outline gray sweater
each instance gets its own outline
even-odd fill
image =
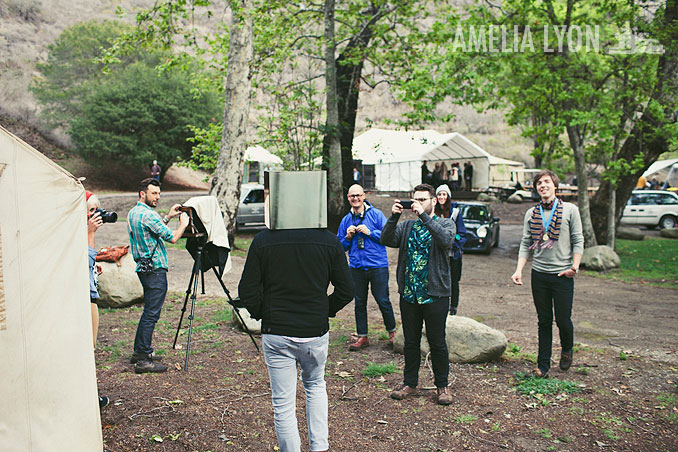
[[[449,264],[449,252],[453,247],[456,231],[456,226],[453,220],[446,218],[439,218],[435,220],[424,212],[419,218],[432,234],[432,244],[429,256],[429,266],[428,295],[438,297],[449,297],[451,292],[451,284]],[[406,265],[408,250],[408,239],[413,226],[416,220],[407,220],[398,224],[400,214],[392,214],[381,231],[381,241],[383,245],[399,249],[397,276],[398,292],[402,295],[404,288]]]
[[[573,263],[573,253],[583,254],[584,248],[584,241],[580,216],[577,206],[567,202],[563,202],[563,214],[560,229],[559,239],[553,249],[540,249],[530,250],[529,246],[533,243],[530,233],[529,222],[535,207],[528,210],[525,215],[523,232],[519,252],[519,257],[529,258],[530,252],[533,252],[532,269],[542,273],[558,274],[571,268]]]

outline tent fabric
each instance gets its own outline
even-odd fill
[[[654,176],[663,181],[667,178],[669,174],[671,169],[674,165],[678,164],[678,159],[669,159],[667,160],[660,160],[656,161],[649,166],[647,170],[643,174],[643,176],[649,179],[650,177]]]
[[[184,203],[184,206],[192,207],[196,212],[207,233],[207,244],[223,250],[220,254],[223,258],[212,259],[212,263],[219,265],[220,275],[230,271],[232,267],[231,259],[229,254],[230,248],[227,232],[223,218],[223,215],[219,207],[218,201],[215,196],[200,196],[191,198]]]
[[[421,182],[421,166],[423,161],[427,161],[428,168],[432,171],[436,162],[446,163],[449,168],[452,162],[459,162],[461,167],[466,160],[474,165],[473,188],[486,188],[493,182],[493,174],[509,173],[508,167],[525,167],[522,163],[493,156],[459,133],[442,134],[434,130],[412,131],[401,131],[378,129],[371,129],[356,137],[353,143],[353,154],[356,159],[362,160],[363,165],[375,165],[375,185],[378,190],[391,191],[408,191]]]
[[[282,160],[277,156],[273,154],[264,148],[260,146],[253,146],[246,149],[244,157],[245,162],[258,162],[262,164],[281,165],[283,164]]]
[[[0,449],[7,452],[48,451],[90,452],[103,450],[92,337],[89,291],[85,190],[79,181],[28,145],[0,126],[0,166],[5,166],[0,177],[0,266],[0,304],[4,304],[4,321],[0,333],[0,359],[3,364],[0,371],[0,401]]]

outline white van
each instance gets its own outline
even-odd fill
[[[663,229],[674,228],[678,221],[678,195],[672,192],[660,190],[634,190],[631,197],[624,209],[620,223],[626,225],[643,226],[654,227],[658,226]]]

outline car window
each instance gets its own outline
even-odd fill
[[[466,205],[462,214],[462,215],[465,220],[480,221],[486,221],[489,217],[488,209],[484,206]]]
[[[657,200],[656,195],[654,194],[635,194],[632,196],[631,205],[655,205]]]
[[[669,205],[678,204],[678,198],[669,194],[660,194],[659,196],[658,194],[657,204],[662,205]]]
[[[264,201],[264,190],[260,189],[255,189],[250,192],[245,199],[246,204],[247,203],[263,203]]]

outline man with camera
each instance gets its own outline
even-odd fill
[[[139,188],[139,202],[128,214],[128,229],[132,253],[137,266],[136,271],[144,290],[144,309],[138,325],[134,343],[134,351],[130,360],[135,366],[135,373],[157,373],[167,371],[167,366],[158,362],[159,358],[155,356],[151,345],[154,328],[159,318],[167,290],[167,271],[168,267],[167,254],[164,241],[175,243],[180,239],[189,223],[189,217],[180,211],[181,205],[177,204],[173,205],[168,214],[163,218],[154,210],[157,206],[160,198],[160,184],[156,179],[148,178],[141,181]],[[167,226],[170,219],[180,215],[178,228],[173,231]]]
[[[397,276],[398,291],[400,295],[400,308],[404,337],[404,349],[405,365],[403,386],[391,393],[392,398],[402,400],[416,392],[421,357],[420,346],[422,327],[425,322],[427,337],[431,351],[431,359],[438,398],[437,403],[445,406],[453,402],[448,387],[449,360],[445,337],[445,331],[451,285],[448,254],[454,243],[456,231],[455,222],[449,218],[441,218],[433,213],[437,201],[434,187],[428,184],[421,184],[414,187],[414,198],[410,201],[395,201],[391,215],[381,232],[381,244],[399,249]],[[397,224],[404,209],[409,207],[417,216],[418,220],[408,220]]]
[[[377,302],[382,315],[385,327],[389,335],[389,341],[392,345],[396,329],[396,322],[389,295],[389,283],[388,260],[385,246],[380,243],[381,231],[386,222],[386,218],[382,212],[372,206],[366,201],[363,188],[357,184],[353,184],[348,191],[348,200],[351,206],[351,211],[342,219],[337,234],[344,248],[349,254],[349,266],[354,285],[356,330],[358,339],[349,345],[349,350],[355,351],[369,346],[367,304],[368,285],[371,285],[372,294]]]

